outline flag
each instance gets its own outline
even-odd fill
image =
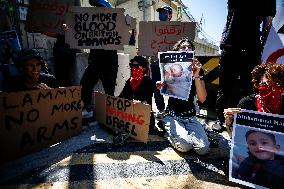
[[[279,63],[284,64],[284,14],[284,0],[277,0],[277,11],[275,17],[274,17],[272,26],[268,36],[266,44],[265,44],[262,56],[262,61],[265,62],[275,62]]]

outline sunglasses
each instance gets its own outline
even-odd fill
[[[136,64],[130,63],[129,66],[132,67],[139,68],[137,67],[142,66],[140,64]]]

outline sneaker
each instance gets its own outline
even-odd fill
[[[118,133],[114,135],[113,138],[113,145],[118,146],[123,146],[126,142],[129,137],[129,135],[127,134],[122,133]]]
[[[157,115],[155,116],[158,121],[160,121],[164,118],[165,114],[165,112],[163,111],[159,111],[155,114]]]
[[[87,111],[85,108],[82,112],[82,118],[88,119],[86,118],[92,118],[93,116],[93,111],[91,110],[92,111]]]
[[[218,120],[214,122],[211,126],[212,130],[218,132],[223,132],[225,129],[225,127],[223,127],[221,122]]]

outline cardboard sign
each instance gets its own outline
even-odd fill
[[[196,22],[176,22],[156,21],[152,21],[148,22],[139,22],[139,33],[138,40],[139,42],[138,55],[151,56],[157,56],[158,52],[168,51],[172,50],[173,47],[176,42],[184,37],[190,38],[188,39],[192,41],[196,38],[195,37]]]
[[[128,45],[130,36],[129,30],[131,22],[127,25],[123,7],[114,9],[98,7],[72,7],[66,17],[66,22],[69,28],[66,33],[66,43],[70,44],[71,48],[84,49],[95,49],[118,50],[123,50],[123,45]]]
[[[37,90],[8,93],[0,93],[0,149],[1,153],[0,157],[0,161],[3,161],[15,158],[33,151],[38,150],[56,143],[59,142],[80,132],[82,123],[81,112],[82,107],[81,98],[81,87],[70,87],[66,88],[59,88],[47,90]]]
[[[151,106],[140,103],[133,103],[132,101],[125,99],[107,95],[98,92],[95,94],[96,104],[96,120],[113,130],[122,132],[128,134],[133,138],[143,142],[147,144],[148,138],[149,127],[150,121],[150,116]]]
[[[247,110],[242,110],[241,113],[235,114],[234,118],[232,138],[232,144],[230,156],[229,173],[229,180],[241,184],[254,188],[274,188],[283,185],[284,177],[282,173],[284,169],[284,126],[284,115],[265,113]],[[263,167],[260,169],[253,169],[253,167]],[[271,176],[272,173],[273,179]]]
[[[69,7],[74,5],[74,0],[51,0],[53,1],[47,0],[30,0],[29,5],[27,16],[26,29],[29,32],[50,32],[59,34],[63,35],[64,33],[62,26],[65,22],[65,15],[68,11]]]
[[[187,100],[189,96],[191,90],[192,80],[192,65],[194,57],[194,52],[192,51],[170,51],[166,52],[159,52],[158,54],[159,60],[159,64],[161,76],[161,80],[165,83],[161,90],[161,94],[180,99],[185,100]]]

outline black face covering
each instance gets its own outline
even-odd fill
[[[99,0],[89,0],[89,4],[92,6],[99,7],[103,7],[103,5],[99,3]]]

